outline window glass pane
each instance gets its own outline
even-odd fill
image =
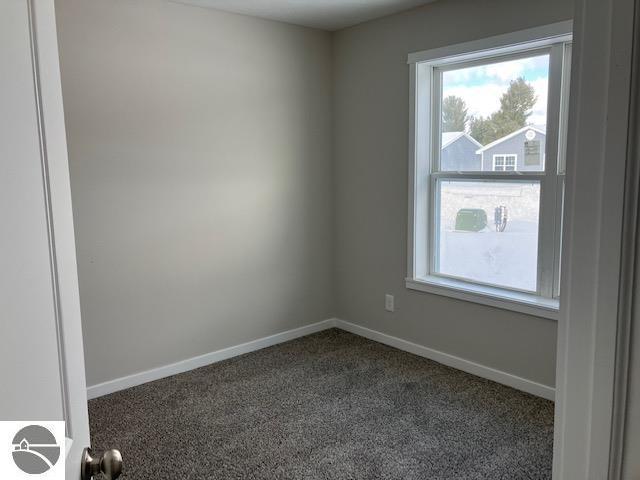
[[[441,81],[441,128],[440,171],[544,171],[547,112],[547,97],[549,78],[549,54],[539,55],[459,68],[443,68],[436,71]],[[494,169],[495,155],[509,155],[509,161]]]
[[[436,238],[434,255],[435,259],[435,273],[478,282],[520,290],[537,291],[538,231],[540,195],[540,182],[440,180],[437,185]]]

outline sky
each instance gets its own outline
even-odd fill
[[[521,76],[534,87],[537,97],[537,101],[528,122],[535,125],[541,125],[546,124],[546,110],[548,87],[548,69],[549,55],[538,56],[443,72],[443,98],[450,95],[460,96],[466,103],[469,115],[482,116],[487,116],[499,109],[499,101],[502,94],[507,90],[510,81]]]

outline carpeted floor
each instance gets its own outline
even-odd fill
[[[120,448],[125,464],[123,479],[330,479],[506,479],[550,479],[552,461],[553,403],[339,330],[333,329],[216,364],[95,399],[89,405],[93,449]]]

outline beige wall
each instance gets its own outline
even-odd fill
[[[409,69],[406,63],[408,53],[472,40],[572,18],[573,4],[571,0],[543,0],[532,2],[525,0],[446,0],[340,31],[333,36],[334,64],[334,160],[335,204],[334,248],[336,311],[338,317],[451,354],[550,386],[554,386],[557,327],[553,321],[524,315],[406,289],[407,227],[408,98]],[[384,312],[384,293],[395,294],[395,313]]]
[[[167,2],[147,0],[56,0],[79,268],[79,275],[88,385],[92,385],[332,317],[332,204],[330,119],[331,45],[329,34],[315,30]]]

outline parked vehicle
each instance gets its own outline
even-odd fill
[[[461,231],[465,231],[478,232],[487,227],[487,215],[484,209],[478,209],[464,208],[466,209],[461,209],[457,212],[456,219],[455,229]]]

